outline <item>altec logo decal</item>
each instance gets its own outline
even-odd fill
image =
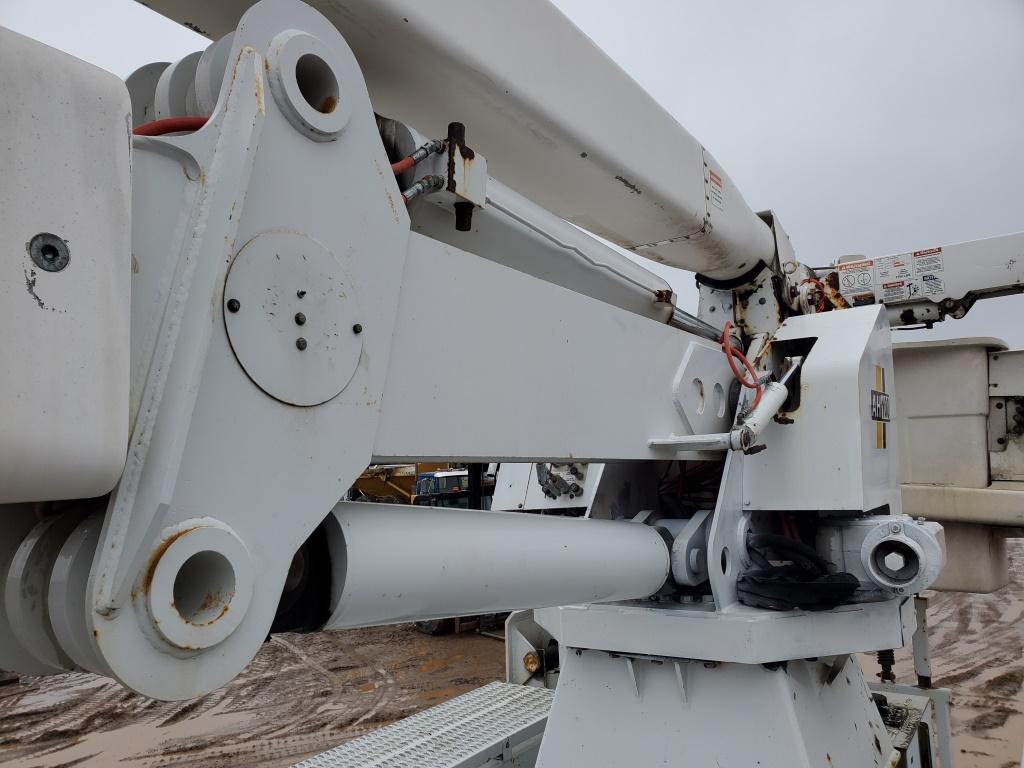
[[[876,449],[887,449],[887,423],[891,422],[890,403],[890,397],[886,390],[885,371],[882,366],[875,365],[875,388],[870,391],[870,410],[871,420],[876,423]]]

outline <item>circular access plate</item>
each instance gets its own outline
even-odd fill
[[[300,233],[272,232],[258,235],[244,245],[232,263],[225,283],[224,314],[227,334],[238,361],[255,384],[277,400],[299,406],[314,406],[332,399],[345,388],[356,370],[362,349],[362,336],[353,329],[360,321],[354,287],[339,261],[322,245]]]

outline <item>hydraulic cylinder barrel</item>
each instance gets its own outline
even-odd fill
[[[332,614],[326,628],[354,627],[580,603],[601,602],[647,597],[661,589],[669,574],[670,556],[665,540],[656,529],[641,523],[514,513],[353,502],[342,502],[334,508],[327,524],[332,570]]]

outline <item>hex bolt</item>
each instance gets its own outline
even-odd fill
[[[353,333],[358,335],[358,334],[362,333],[363,329],[362,325],[358,323],[357,323],[353,325],[352,329]]]
[[[232,313],[237,313],[240,308],[240,301],[236,299],[232,298],[227,301],[227,309]]]
[[[1006,439],[1002,437],[1001,437],[997,439],[997,443],[1000,445],[1005,445],[1006,443]]]
[[[997,410],[998,409],[1002,409],[1004,406],[1005,405],[1001,402],[997,402],[995,406]]]
[[[523,665],[526,672],[532,675],[540,669],[541,665],[541,659],[536,650],[531,650],[523,656]]]
[[[893,523],[890,527],[891,533],[898,534],[902,530],[902,526],[898,523]]]
[[[766,300],[764,297],[760,297],[758,301],[759,305],[763,305],[766,304]]]
[[[301,326],[306,323],[306,316],[301,312],[296,312],[294,319],[297,325]]]
[[[301,352],[307,348],[307,341],[304,337],[299,337],[296,341],[296,346]]]

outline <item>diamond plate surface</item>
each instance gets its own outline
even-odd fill
[[[409,717],[297,764],[292,768],[452,768],[475,764],[466,762],[477,756],[484,758],[499,753],[504,741],[525,729],[543,722],[551,706],[554,692],[547,689],[495,682]]]

